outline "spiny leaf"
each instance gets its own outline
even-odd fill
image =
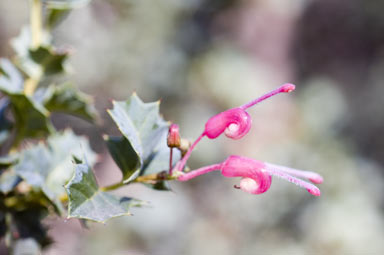
[[[0,179],[0,191],[5,194],[6,194],[15,188],[17,185],[21,180],[19,176],[17,175],[13,169],[9,169],[2,173],[1,172]]]
[[[16,141],[20,141],[24,138],[33,138],[44,137],[52,131],[52,127],[48,118],[49,114],[47,110],[40,104],[23,93],[23,81],[19,72],[9,61],[2,59],[0,63],[2,75],[0,77],[0,92],[8,96],[10,106],[15,120],[14,126],[16,130]]]
[[[11,43],[17,55],[15,60],[18,67],[26,74],[30,77],[39,78],[46,76],[59,74],[66,71],[66,60],[68,56],[68,52],[60,52],[54,49],[51,45],[51,39],[50,35],[46,32],[42,33],[42,45],[35,49],[31,47],[31,33],[29,27],[24,27],[21,32],[19,36],[13,39]]]
[[[49,8],[45,11],[47,12],[45,20],[45,28],[46,26],[47,30],[51,30],[56,26],[63,20],[67,17],[70,12],[70,10],[68,9],[49,9]]]
[[[90,149],[87,141],[85,138],[76,136],[69,130],[61,134],[57,134],[49,138],[46,145],[42,144],[41,143],[21,152],[19,162],[14,168],[17,174],[23,178],[26,182],[34,187],[42,190],[45,194],[55,205],[59,210],[62,209],[61,203],[59,201],[59,197],[65,193],[63,186],[71,177],[73,173],[72,160],[72,155],[78,158],[83,157],[85,153],[89,159],[93,162],[95,158],[94,154]]]
[[[12,63],[7,59],[1,58],[0,61],[0,89],[6,91],[10,93],[15,92],[21,92],[23,89],[23,79],[21,74],[20,73]]]
[[[0,169],[9,167],[10,166],[16,163],[17,163],[18,159],[17,156],[13,155],[8,155],[6,156],[1,156],[0,159]]]
[[[133,173],[147,165],[153,158],[156,149],[161,139],[167,131],[168,123],[163,120],[159,113],[159,102],[143,103],[135,93],[126,101],[114,101],[113,104],[114,108],[108,111],[114,121],[123,135],[127,140],[120,139],[120,143],[114,142],[109,142],[109,146],[111,153],[119,166],[124,159],[116,160],[116,157],[120,157],[126,155],[133,161],[123,166],[130,166],[126,168],[121,168],[124,177],[124,181],[127,181]],[[120,151],[120,153],[116,153],[117,147],[124,145],[128,141],[130,146],[125,146],[126,151]],[[158,169],[159,172],[165,169]],[[165,140],[160,142],[165,143]]]
[[[16,141],[20,141],[24,138],[40,138],[46,136],[54,130],[49,120],[49,114],[47,110],[42,106],[34,101],[23,93],[12,93],[12,94],[1,91],[8,96],[11,102],[11,107],[15,121],[14,126],[16,130]]]
[[[125,197],[120,197],[110,193],[106,192],[100,190],[90,166],[86,163],[79,164],[76,164],[75,170],[75,174],[66,186],[67,193],[69,198],[68,215],[69,219],[73,217],[90,220],[98,222],[105,222],[112,218],[125,215],[131,215],[129,211],[130,207],[138,207],[143,205],[143,201]]]
[[[137,177],[140,171],[140,160],[137,154],[133,149],[131,145],[128,140],[124,137],[111,137],[109,136],[105,138],[110,154],[118,166],[124,174],[123,179],[128,182]]]
[[[43,101],[45,108],[52,112],[64,112],[70,114],[72,114],[90,121],[96,120],[98,118],[97,113],[95,109],[92,104],[92,98],[84,93],[81,92],[69,83],[65,83],[59,86],[53,86],[49,87],[45,93]]]
[[[39,48],[35,49],[30,49],[29,52],[30,57],[34,62],[40,66],[41,70],[41,72],[45,75],[53,75],[61,73],[65,71],[65,61],[68,57],[67,53],[62,52],[58,52],[47,46],[40,46]]]

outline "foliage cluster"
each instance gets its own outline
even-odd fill
[[[78,136],[71,130],[58,131],[51,122],[51,114],[57,112],[73,115],[97,125],[99,119],[91,98],[77,89],[70,81],[56,82],[64,80],[68,67],[69,51],[55,47],[52,43],[51,32],[72,9],[87,4],[90,0],[30,0],[30,25],[23,28],[19,36],[10,42],[16,54],[12,60],[1,58],[0,63],[0,185],[0,236],[4,237],[13,254],[39,254],[40,250],[50,242],[45,229],[41,222],[45,216],[55,214],[72,218],[104,222],[113,217],[130,214],[129,208],[143,206],[145,202],[132,198],[114,195],[110,191],[134,182],[142,182],[155,189],[168,190],[165,180],[171,177],[161,172],[169,167],[169,149],[165,143],[169,125],[159,114],[159,102],[143,103],[137,95],[132,95],[127,101],[113,102],[113,108],[108,112],[123,135],[117,137],[105,136],[105,142],[113,158],[121,170],[123,178],[119,183],[106,187],[99,187],[92,170],[96,158],[86,138]]]

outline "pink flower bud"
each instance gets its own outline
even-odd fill
[[[168,147],[172,148],[176,147],[180,147],[181,141],[179,130],[179,126],[176,124],[172,124],[169,128],[168,136],[167,137],[167,143]]]

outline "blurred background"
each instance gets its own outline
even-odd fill
[[[147,102],[162,99],[161,110],[165,118],[179,124],[183,138],[195,139],[202,131],[206,120],[216,113],[245,103],[285,82],[295,83],[297,87],[293,94],[277,96],[250,109],[254,124],[249,134],[241,140],[235,141],[222,137],[217,140],[203,139],[188,164],[192,169],[223,161],[228,155],[237,154],[269,162],[318,172],[326,179],[320,186],[322,197],[315,197],[291,184],[275,178],[270,191],[261,195],[250,195],[232,188],[240,180],[226,179],[216,172],[185,183],[171,182],[172,192],[158,192],[136,184],[120,190],[120,194],[130,195],[151,202],[151,208],[133,209],[134,216],[115,219],[105,225],[90,224],[89,229],[82,228],[77,220],[47,219],[54,242],[46,251],[46,255],[77,254],[145,255],[196,254],[202,255],[295,254],[384,254],[384,99],[384,1],[374,0],[289,0],[155,0],[93,0],[90,5],[72,12],[54,32],[55,46],[73,48],[71,79],[84,91],[94,96],[96,106],[103,117],[103,123],[96,129],[80,119],[56,115],[53,120],[58,127],[72,126],[77,133],[90,137],[94,150],[101,154],[96,169],[99,183],[109,184],[121,179],[119,171],[107,152],[100,136],[104,133],[116,133],[105,110],[111,107],[111,99],[124,100],[134,91]],[[14,55],[9,42],[28,21],[28,1],[0,0],[0,56],[7,57]]]

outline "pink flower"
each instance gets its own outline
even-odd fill
[[[214,139],[221,135],[224,132],[226,136],[232,139],[239,139],[246,135],[251,128],[252,120],[249,114],[245,110],[262,101],[274,95],[281,93],[289,93],[295,89],[295,85],[287,83],[272,91],[242,106],[230,109],[216,115],[212,117],[207,121],[203,135],[204,135],[211,139]]]
[[[216,164],[200,168],[196,170],[186,173],[181,173],[182,175],[178,177],[178,181],[187,181],[196,177],[212,171],[221,171],[221,174],[226,177],[241,177],[240,186],[235,186],[235,187],[252,194],[260,194],[265,192],[270,188],[272,180],[272,175],[279,177],[297,185],[307,190],[311,195],[320,196],[320,190],[314,185],[297,177],[305,178],[314,183],[319,184],[323,182],[323,178],[319,174],[312,172],[298,170],[282,166],[275,165],[244,157],[232,155],[228,157],[225,161],[220,164]]]
[[[247,109],[264,100],[277,94],[282,93],[289,93],[295,89],[295,85],[287,83],[274,90],[250,102],[239,107],[233,108],[220,113],[212,117],[206,122],[204,131],[196,140],[189,149],[181,161],[176,164],[175,169],[181,171],[184,167],[191,154],[192,151],[201,139],[206,136],[210,139],[215,139],[223,133],[228,137],[232,139],[239,139],[246,135],[249,131],[252,124],[252,120],[250,116],[246,111]]]

